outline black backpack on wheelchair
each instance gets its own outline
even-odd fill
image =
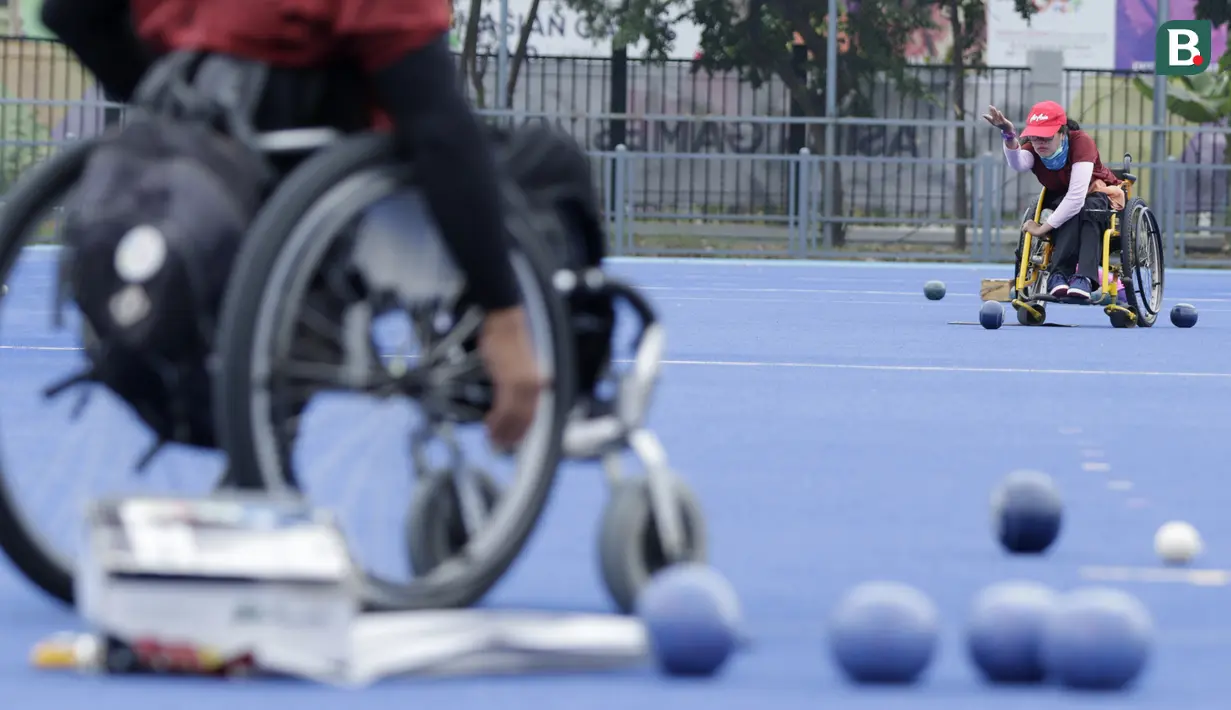
[[[158,445],[171,442],[211,448],[215,446],[207,364],[213,341],[215,319],[234,259],[248,225],[273,182],[273,169],[241,139],[246,128],[234,120],[256,105],[264,76],[258,71],[237,71],[228,61],[204,63],[199,55],[176,53],[156,65],[137,92],[135,118],[103,135],[91,152],[82,176],[66,200],[60,285],[82,313],[89,364],[87,371],[53,389],[53,394],[83,380],[104,384],[130,405],[158,438]]]

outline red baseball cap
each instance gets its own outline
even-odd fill
[[[1044,101],[1036,104],[1032,107],[1026,121],[1026,127],[1021,133],[1021,137],[1037,137],[1048,138],[1053,136],[1063,126],[1067,123],[1067,117],[1064,108],[1054,101]]]

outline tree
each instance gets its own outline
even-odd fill
[[[675,39],[671,24],[686,17],[702,28],[698,70],[733,70],[756,87],[777,76],[806,116],[824,116],[827,63],[828,1],[839,1],[839,59],[837,67],[837,105],[842,116],[870,116],[873,112],[872,96],[877,84],[890,81],[907,95],[926,96],[925,88],[911,75],[904,51],[913,32],[934,28],[931,11],[938,6],[947,9],[959,49],[954,53],[960,89],[955,92],[955,105],[964,100],[964,67],[980,61],[985,9],[983,0],[694,0],[624,0],[623,4],[602,0],[565,0],[595,32],[614,33],[617,42],[629,45],[644,39],[649,58],[663,58]],[[807,48],[810,59],[802,76],[792,61],[792,47],[798,40]],[[826,127],[814,125],[808,138],[814,152],[823,152]],[[967,209],[965,175],[957,182],[959,210]],[[835,205],[842,205],[841,178],[828,185]],[[1030,0],[1014,0],[1021,14],[1027,17],[1035,12]],[[954,114],[964,118],[966,107],[957,104]],[[835,245],[845,242],[840,228],[835,235]],[[964,243],[964,227],[957,238]],[[958,139],[965,146],[963,130]]]
[[[983,67],[986,41],[986,4],[984,0],[924,0],[925,4],[941,8],[948,22],[952,43],[948,59],[950,69],[950,95],[953,118],[958,121],[966,121],[969,116],[966,104],[966,83],[969,69],[977,70]],[[955,174],[955,218],[962,221],[970,217],[966,169],[960,167]],[[956,157],[960,160],[968,159],[972,154],[965,127],[958,127],[955,132]],[[1027,20],[1039,10],[1032,0],[1015,0],[1015,11]],[[967,227],[959,223],[955,231],[955,248],[962,251],[967,248]],[[975,107],[976,116],[981,107]]]
[[[483,12],[483,0],[469,0],[462,42],[462,52],[460,70],[463,82],[469,80],[474,91],[474,101],[481,109],[488,106],[484,81],[491,57],[497,51],[494,45],[482,46],[480,40],[483,34],[491,34],[497,42],[499,17],[493,19]],[[521,69],[528,56],[528,48],[531,35],[537,22],[541,0],[532,0],[526,14],[517,30],[517,45],[510,55],[507,80],[503,96],[497,99],[500,108],[511,108],[511,101]],[[509,17],[516,23],[517,18]],[[501,88],[497,86],[498,96]]]
[[[1195,18],[1200,19],[1210,20],[1215,27],[1225,26],[1231,24],[1231,4],[1224,0],[1197,0],[1195,7]],[[1227,62],[1227,53],[1222,59]],[[1231,47],[1227,52],[1231,55]]]

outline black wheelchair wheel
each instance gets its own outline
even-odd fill
[[[29,170],[12,190],[5,193],[3,210],[0,214],[0,282],[6,282],[36,225],[43,218],[54,201],[67,193],[81,176],[94,143],[87,140],[69,146],[48,160]],[[49,548],[40,535],[31,525],[16,498],[0,461],[0,547],[18,570],[39,588],[55,599],[70,605],[74,604],[74,574],[71,560],[64,559]]]
[[[1017,319],[1020,324],[1026,326],[1034,326],[1043,325],[1046,321],[1046,306],[1042,303],[1036,303],[1031,305],[1038,314],[1037,316],[1030,311],[1024,308],[1017,309]]]
[[[1163,306],[1164,272],[1164,252],[1159,225],[1153,213],[1141,198],[1133,197],[1122,212],[1121,236],[1120,240],[1122,279],[1129,308],[1136,314],[1136,326],[1149,327],[1154,324]]]
[[[291,348],[297,332],[296,315],[325,266],[352,239],[367,209],[413,190],[414,178],[409,167],[390,159],[396,152],[390,137],[370,134],[345,138],[308,159],[285,179],[257,217],[236,264],[219,323],[215,393],[219,438],[229,457],[231,478],[239,488],[304,492],[292,453],[304,401],[289,401],[295,390]],[[549,497],[562,454],[562,433],[575,395],[575,353],[565,304],[552,285],[551,260],[538,246],[543,230],[562,227],[543,223],[510,187],[509,230],[513,245],[513,266],[535,337],[541,367],[551,384],[541,395],[536,420],[516,455],[517,483],[505,489],[483,525],[455,555],[407,582],[392,582],[366,570],[363,575],[364,605],[370,611],[463,607],[480,600],[511,566],[536,526]],[[429,234],[421,258],[405,259],[396,254],[379,259],[387,288],[416,290],[420,299],[435,286],[447,292],[450,278],[441,274],[453,267],[437,237]],[[376,278],[370,269],[350,285],[374,298]],[[393,233],[414,242],[414,227],[394,220]],[[425,407],[419,394],[396,392]],[[350,265],[358,263],[353,240]]]

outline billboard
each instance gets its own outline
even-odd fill
[[[1038,12],[1028,21],[1022,18],[1014,8],[1014,0],[986,0],[987,24],[987,65],[1002,67],[1027,67],[1027,55],[1030,50],[1059,50],[1064,52],[1066,67],[1086,69],[1113,69],[1116,61],[1116,0],[1033,0]],[[1152,35],[1149,49],[1153,49]]]
[[[1154,64],[1155,34],[1158,13],[1157,0],[1118,0],[1116,12],[1116,69],[1153,72]],[[1169,20],[1194,20],[1196,0],[1169,0]],[[1227,49],[1228,29],[1224,27],[1214,30],[1212,51],[1215,58],[1223,56]]]
[[[1026,66],[1026,52],[1032,49],[1053,49],[1064,51],[1066,67],[1076,69],[1153,71],[1158,0],[1033,0],[1038,12],[1028,23],[1016,13],[1013,0],[986,0],[988,44],[987,63],[992,66]],[[1194,20],[1196,0],[1170,0],[1169,20]],[[1214,31],[1213,56],[1220,57],[1226,52],[1228,32],[1226,27]]]

